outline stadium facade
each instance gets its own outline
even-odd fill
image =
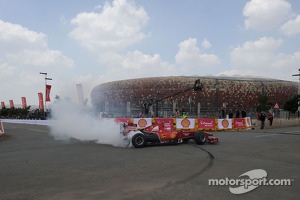
[[[273,104],[277,103],[282,107],[287,100],[297,94],[298,88],[298,83],[294,82],[273,79],[257,78],[233,77],[224,77],[206,76],[202,77],[190,76],[171,76],[169,77],[158,77],[142,78],[114,81],[101,84],[94,87],[91,93],[91,99],[93,106],[100,113],[106,113],[113,117],[137,117],[142,114],[146,117],[171,117],[176,109],[187,112],[192,117],[217,117],[221,108],[225,108],[227,112],[231,109],[233,110],[240,109],[246,109],[247,112],[255,112],[258,105],[258,100],[262,95],[268,97],[268,101]],[[203,85],[203,89],[199,91],[191,89],[198,78]]]

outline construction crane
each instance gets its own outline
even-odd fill
[[[202,91],[203,87],[203,83],[200,82],[200,79],[197,79],[194,84],[193,87],[187,88],[181,91],[179,91],[171,95],[166,96],[160,99],[155,100],[154,104],[156,105],[155,108],[156,106],[155,112],[155,116],[158,117],[158,104],[159,102],[163,102],[165,98],[166,99],[167,99],[184,93],[190,91],[194,90],[195,91]]]

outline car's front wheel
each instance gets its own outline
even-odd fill
[[[133,146],[137,148],[141,148],[145,146],[146,141],[144,135],[140,133],[136,134],[132,137],[132,142]]]
[[[196,132],[194,136],[194,139],[197,144],[201,144],[201,145],[205,144],[206,141],[206,137],[204,133],[202,132]]]

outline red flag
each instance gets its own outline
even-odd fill
[[[22,101],[22,108],[25,109],[26,109],[27,105],[26,101],[26,97],[21,97]]]
[[[50,101],[50,95],[51,85],[46,85],[46,101]]]
[[[3,102],[1,102],[1,107],[4,108],[5,108],[5,103]]]
[[[43,98],[43,94],[42,93],[38,93],[39,103],[39,108],[40,110],[44,110],[44,105]]]
[[[13,108],[14,107],[14,103],[13,100],[9,100],[10,108]]]

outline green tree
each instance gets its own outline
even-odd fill
[[[268,102],[268,97],[265,95],[261,95],[258,100],[259,105],[257,106],[257,110],[258,112],[263,111],[267,111],[271,109],[272,105],[272,103],[270,102]]]
[[[18,118],[27,117],[25,116],[29,113],[30,107],[30,106],[27,107],[23,109],[24,108],[2,108],[0,111],[0,115],[1,117]]]
[[[295,113],[298,109],[298,102],[300,98],[300,95],[295,95],[295,96],[289,99],[285,102],[284,107],[283,105],[284,110],[288,111],[290,113]]]

